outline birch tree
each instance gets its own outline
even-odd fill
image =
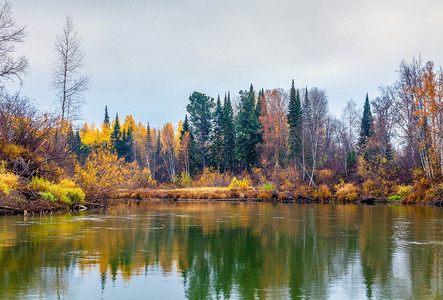
[[[67,17],[65,26],[61,35],[57,35],[55,44],[56,58],[56,62],[53,68],[53,75],[52,86],[56,93],[56,101],[59,106],[61,121],[74,119],[80,116],[81,105],[85,103],[84,93],[88,88],[89,79],[87,76],[80,74],[80,70],[83,66],[84,52],[81,48],[80,39],[77,34],[71,17]]]
[[[25,27],[20,27],[15,24],[15,21],[12,16],[11,5],[8,1],[5,1],[0,9],[0,86],[4,85],[5,81],[15,78],[21,81],[21,77],[26,71],[28,67],[28,60],[23,56],[17,56],[13,53],[16,51],[16,45],[22,42],[26,35],[25,31]]]

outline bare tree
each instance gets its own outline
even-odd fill
[[[62,34],[56,37],[55,47],[57,60],[53,72],[53,76],[52,87],[56,90],[57,102],[59,105],[61,120],[71,120],[79,117],[81,106],[84,102],[83,92],[88,89],[89,77],[79,74],[79,69],[83,66],[82,62],[84,58],[84,51],[81,49],[80,40],[74,28],[72,18],[68,16],[66,19],[66,23]]]
[[[28,65],[28,61],[24,56],[16,57],[14,54],[16,44],[22,42],[26,35],[25,31],[25,27],[16,27],[15,21],[12,17],[11,7],[10,2],[6,1],[0,8],[0,85],[3,86],[5,80],[12,80],[14,77],[22,81],[20,76],[26,72]]]
[[[326,92],[315,87],[309,90],[309,93],[305,92],[305,99],[303,104],[304,122],[304,134],[303,138],[304,142],[303,153],[304,158],[302,167],[309,180],[309,185],[315,186],[314,179],[315,172],[318,162],[320,142],[324,142],[324,128],[326,119],[328,114],[327,99]]]

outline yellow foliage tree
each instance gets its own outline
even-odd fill
[[[84,165],[82,166],[78,164],[75,169],[75,180],[83,189],[88,196],[91,196],[105,193],[118,188],[123,185],[126,187],[131,187],[134,183],[137,173],[139,169],[136,163],[126,164],[123,158],[118,158],[117,154],[113,153],[106,149],[102,149],[98,148],[87,159]]]

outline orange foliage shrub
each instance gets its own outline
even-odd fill
[[[350,183],[341,183],[334,186],[335,190],[336,190],[335,194],[335,198],[339,201],[351,201],[355,200],[358,196],[358,190],[356,186],[354,184]]]
[[[328,200],[333,198],[333,196],[329,188],[326,184],[321,184],[318,189],[313,191],[312,194],[313,197],[322,200]]]

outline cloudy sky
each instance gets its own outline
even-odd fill
[[[329,97],[329,105],[332,113],[339,115],[346,102],[352,98],[362,107],[366,91],[372,97],[376,96],[380,84],[390,84],[394,81],[400,61],[420,54],[425,60],[432,60],[440,66],[443,49],[443,17],[443,0],[373,0],[369,1],[353,0],[128,0],[68,0],[12,0],[13,13],[18,25],[25,25],[28,36],[18,50],[29,58],[30,70],[23,83],[23,93],[34,99],[45,109],[53,108],[54,92],[50,89],[51,67],[54,63],[54,43],[56,35],[61,32],[68,14],[72,17],[86,53],[84,70],[91,78],[90,90],[86,94],[87,103],[84,107],[83,121],[100,123],[103,118],[103,109],[106,104],[112,116],[118,111],[120,117],[131,113],[136,120],[158,126],[168,121],[177,122],[184,117],[188,96],[196,90],[214,97],[227,91],[235,94],[253,84],[255,88],[289,88],[292,78],[298,87],[315,86],[325,89]]]

